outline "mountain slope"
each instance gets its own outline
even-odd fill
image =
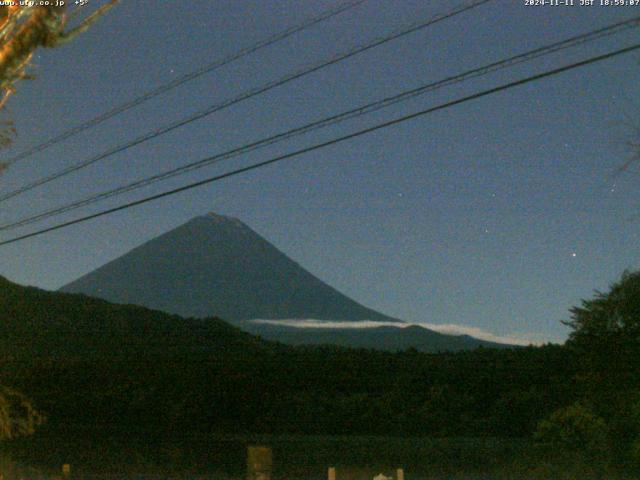
[[[53,434],[50,440],[28,450],[45,456],[59,445],[59,439],[71,440],[69,453],[54,457],[56,466],[63,460],[85,465],[83,450],[105,455],[94,441],[116,432],[124,437],[117,451],[129,451],[127,442],[136,431],[144,435],[145,445],[173,462],[173,457],[149,442],[162,438],[177,440],[189,452],[193,447],[190,434],[211,440],[212,434],[285,433],[320,435],[442,435],[445,431],[460,436],[530,435],[531,412],[543,419],[566,400],[566,388],[574,374],[565,348],[487,349],[434,355],[408,351],[397,353],[332,347],[290,347],[264,342],[217,319],[187,319],[131,305],[117,305],[82,295],[51,292],[16,285],[0,277],[0,383],[24,393],[49,420],[43,429]],[[202,458],[211,458],[211,444],[207,439]],[[119,455],[108,455],[109,463]]]
[[[185,319],[162,312],[132,305],[115,305],[102,300],[79,295],[45,291],[37,288],[17,285],[0,276],[0,354],[7,356],[19,355],[90,356],[94,355],[112,357],[127,352],[147,354],[157,352],[164,354],[176,350],[182,353],[219,350],[228,351],[235,350],[243,352],[266,346],[262,341],[216,318],[200,319]]]
[[[199,217],[140,246],[62,288],[62,292],[77,292],[119,303],[140,305],[188,317],[200,317],[217,316],[226,320],[311,318],[322,320],[357,320],[400,321],[360,305],[312,275],[243,223],[233,218],[210,214]]]

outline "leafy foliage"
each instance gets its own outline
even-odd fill
[[[27,78],[26,69],[30,62],[35,51],[40,47],[57,47],[67,42],[86,30],[104,13],[119,1],[112,0],[90,15],[76,27],[66,31],[68,17],[66,10],[66,3],[51,5],[29,5],[19,5],[17,1],[14,5],[0,5],[0,90],[5,94],[0,102],[0,107],[3,106],[9,96],[15,89],[15,82]]]
[[[17,132],[13,121],[9,119],[0,119],[0,149],[8,147],[12,142]],[[5,165],[0,163],[0,174],[2,171],[2,165]]]
[[[618,282],[614,283],[607,293],[597,292],[594,299],[582,301],[582,306],[571,309],[572,319],[565,323],[573,329],[570,339],[573,344],[579,346],[587,346],[591,349],[595,346],[636,345],[640,342],[640,271],[631,273],[626,270]]]
[[[44,417],[37,411],[29,400],[22,394],[12,389],[0,385],[0,440],[33,434],[37,426],[43,423]]]
[[[34,78],[26,72],[36,50],[41,47],[53,48],[62,45],[88,29],[97,19],[116,4],[120,0],[112,0],[99,8],[73,28],[66,30],[69,16],[66,11],[68,2],[60,2],[62,5],[54,6],[54,2],[46,2],[47,5],[34,5],[38,2],[1,2],[0,7],[0,113],[5,112],[5,106],[10,96],[15,92],[17,82]],[[10,119],[0,119],[0,149],[8,147],[13,141],[16,135],[15,123]],[[0,175],[8,166],[6,162],[0,162]]]
[[[583,453],[591,457],[602,458],[606,457],[609,442],[607,425],[604,420],[579,403],[576,403],[570,406],[562,408],[552,413],[550,417],[540,422],[535,433],[534,437],[538,442],[552,446],[566,452]]]
[[[573,329],[568,344],[575,362],[576,374],[574,378],[579,394],[585,402],[591,406],[594,412],[605,420],[609,426],[619,461],[624,461],[632,449],[632,443],[640,439],[640,271],[627,272],[604,293],[597,291],[593,299],[582,301],[582,306],[571,309],[572,319],[565,323]]]

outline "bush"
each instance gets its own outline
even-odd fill
[[[44,417],[36,410],[28,399],[20,393],[12,389],[0,385],[0,440],[33,434],[37,426],[43,423]]]
[[[610,450],[608,428],[604,420],[592,413],[587,407],[577,404],[557,410],[546,419],[539,422],[534,437],[539,444],[550,447],[559,454],[572,454],[582,459],[601,462],[607,458]]]

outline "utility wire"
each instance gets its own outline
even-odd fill
[[[86,130],[94,127],[149,100],[172,90],[180,86],[248,55],[270,46],[306,29],[351,9],[367,1],[368,0],[352,0],[340,5],[336,8],[328,10],[317,16],[308,18],[298,25],[290,27],[269,37],[265,38],[253,45],[242,49],[157,87],[90,120],[69,129],[64,132],[9,159],[4,163],[11,164],[45,150]]]
[[[339,137],[282,155],[264,161],[211,177],[174,189],[150,196],[99,212],[6,240],[0,242],[0,246],[6,245],[67,227],[146,203],[240,174],[270,165],[355,138],[441,110],[473,100],[552,76],[640,49],[640,43],[634,45],[548,71],[505,84],[426,109],[375,125],[344,136]]]
[[[447,13],[429,17],[429,19],[414,23],[409,27],[350,50],[288,75],[281,78],[240,94],[237,96],[220,103],[212,105],[206,109],[178,121],[151,131],[123,144],[112,148],[98,155],[49,175],[10,192],[0,195],[0,202],[4,201],[61,177],[77,171],[111,156],[170,132],[248,99],[266,92],[300,78],[401,37],[425,28],[494,0],[477,0],[469,4],[455,8]]]
[[[216,163],[322,128],[333,125],[358,116],[364,115],[435,90],[481,76],[563,50],[610,36],[640,25],[640,16],[616,23],[598,30],[576,36],[520,54],[453,76],[371,103],[301,126],[219,154],[136,181],[62,206],[53,208],[13,222],[0,225],[0,232],[26,225],[116,196]]]

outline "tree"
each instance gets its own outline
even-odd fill
[[[576,346],[612,345],[620,343],[638,345],[640,341],[640,271],[634,272],[625,271],[620,280],[612,285],[608,293],[597,292],[594,299],[582,301],[582,306],[571,308],[572,319],[564,323],[573,329],[568,342]]]
[[[29,400],[22,394],[12,389],[6,387],[0,386],[0,440],[8,439],[20,436],[29,435],[34,433],[36,427],[44,422],[44,417],[37,411]]]
[[[17,81],[27,77],[25,71],[36,49],[40,47],[54,48],[63,45],[85,31],[101,16],[115,5],[120,0],[111,0],[87,17],[74,28],[65,31],[68,20],[66,2],[61,5],[34,6],[0,5],[0,87],[4,93],[0,106],[4,104],[9,96],[14,90],[14,86]]]
[[[583,300],[580,307],[574,307],[571,311],[572,319],[564,323],[573,329],[567,345],[573,353],[577,374],[575,380],[583,400],[594,408],[597,414],[603,417],[609,425],[614,446],[619,453],[628,452],[632,442],[638,440],[639,427],[633,419],[640,402],[640,376],[637,369],[640,364],[640,271],[633,272],[625,271],[619,280],[612,285],[607,293],[597,292],[592,300]]]
[[[67,2],[57,5],[36,6],[32,5],[10,5],[2,3],[0,7],[0,110],[3,109],[9,97],[15,92],[16,84],[19,80],[31,78],[26,72],[35,51],[40,47],[53,48],[63,45],[85,31],[101,16],[115,5],[120,0],[112,0],[96,10],[76,26],[66,30],[67,24],[70,17],[78,13],[77,8],[71,15],[67,15]],[[16,133],[12,120],[2,119],[0,123],[0,148],[8,146],[12,141]],[[6,164],[0,162],[0,173],[6,168]]]
[[[0,4],[0,110],[2,110],[11,94],[15,91],[17,81],[29,78],[27,69],[35,51],[40,47],[51,48],[57,47],[66,43],[85,31],[101,16],[120,0],[111,0],[87,17],[76,26],[67,30],[67,24],[70,17],[76,14],[78,9],[68,16],[66,2],[59,5],[36,5],[25,5],[4,3]],[[43,422],[43,418],[23,394],[0,384],[0,440],[33,433],[36,426]],[[0,123],[0,148],[9,146],[17,132],[12,120],[2,119]],[[0,174],[7,165],[0,162]]]
[[[637,367],[640,363],[640,271],[634,272],[624,271],[620,280],[612,285],[608,293],[596,292],[594,299],[582,301],[582,306],[571,309],[572,319],[564,323],[573,329],[567,344],[575,353],[578,369],[583,377],[588,378],[587,387],[595,391],[596,397],[613,408],[620,408],[611,400],[640,389],[640,377],[637,373]]]
[[[539,442],[565,454],[574,454],[586,460],[601,460],[607,456],[609,443],[607,426],[604,420],[580,404],[577,403],[568,407],[562,408],[552,413],[550,417],[539,422],[534,438]]]

